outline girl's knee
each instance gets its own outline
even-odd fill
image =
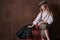
[[[42,30],[47,30],[47,28],[46,27],[42,27]]]

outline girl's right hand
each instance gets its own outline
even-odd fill
[[[34,26],[28,26],[28,28],[32,28]]]

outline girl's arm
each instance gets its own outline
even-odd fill
[[[42,24],[43,23],[49,23],[46,21],[42,21],[38,23],[38,26]]]

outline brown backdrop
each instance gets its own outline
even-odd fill
[[[37,15],[39,11],[38,6],[38,2],[39,4],[40,0],[0,0],[0,40],[18,40],[18,39],[15,33],[23,26],[27,24],[28,24],[32,23],[35,18]],[[50,7],[53,11],[54,17],[54,22],[52,26],[50,28],[50,34],[52,39],[54,40],[55,39],[59,39],[60,37],[60,30],[59,32],[60,28],[60,0],[48,0],[48,3]]]

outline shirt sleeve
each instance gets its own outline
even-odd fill
[[[48,24],[51,24],[53,21],[53,16],[51,14],[47,20]]]
[[[33,22],[34,26],[35,25],[41,20],[41,14],[40,12]]]

